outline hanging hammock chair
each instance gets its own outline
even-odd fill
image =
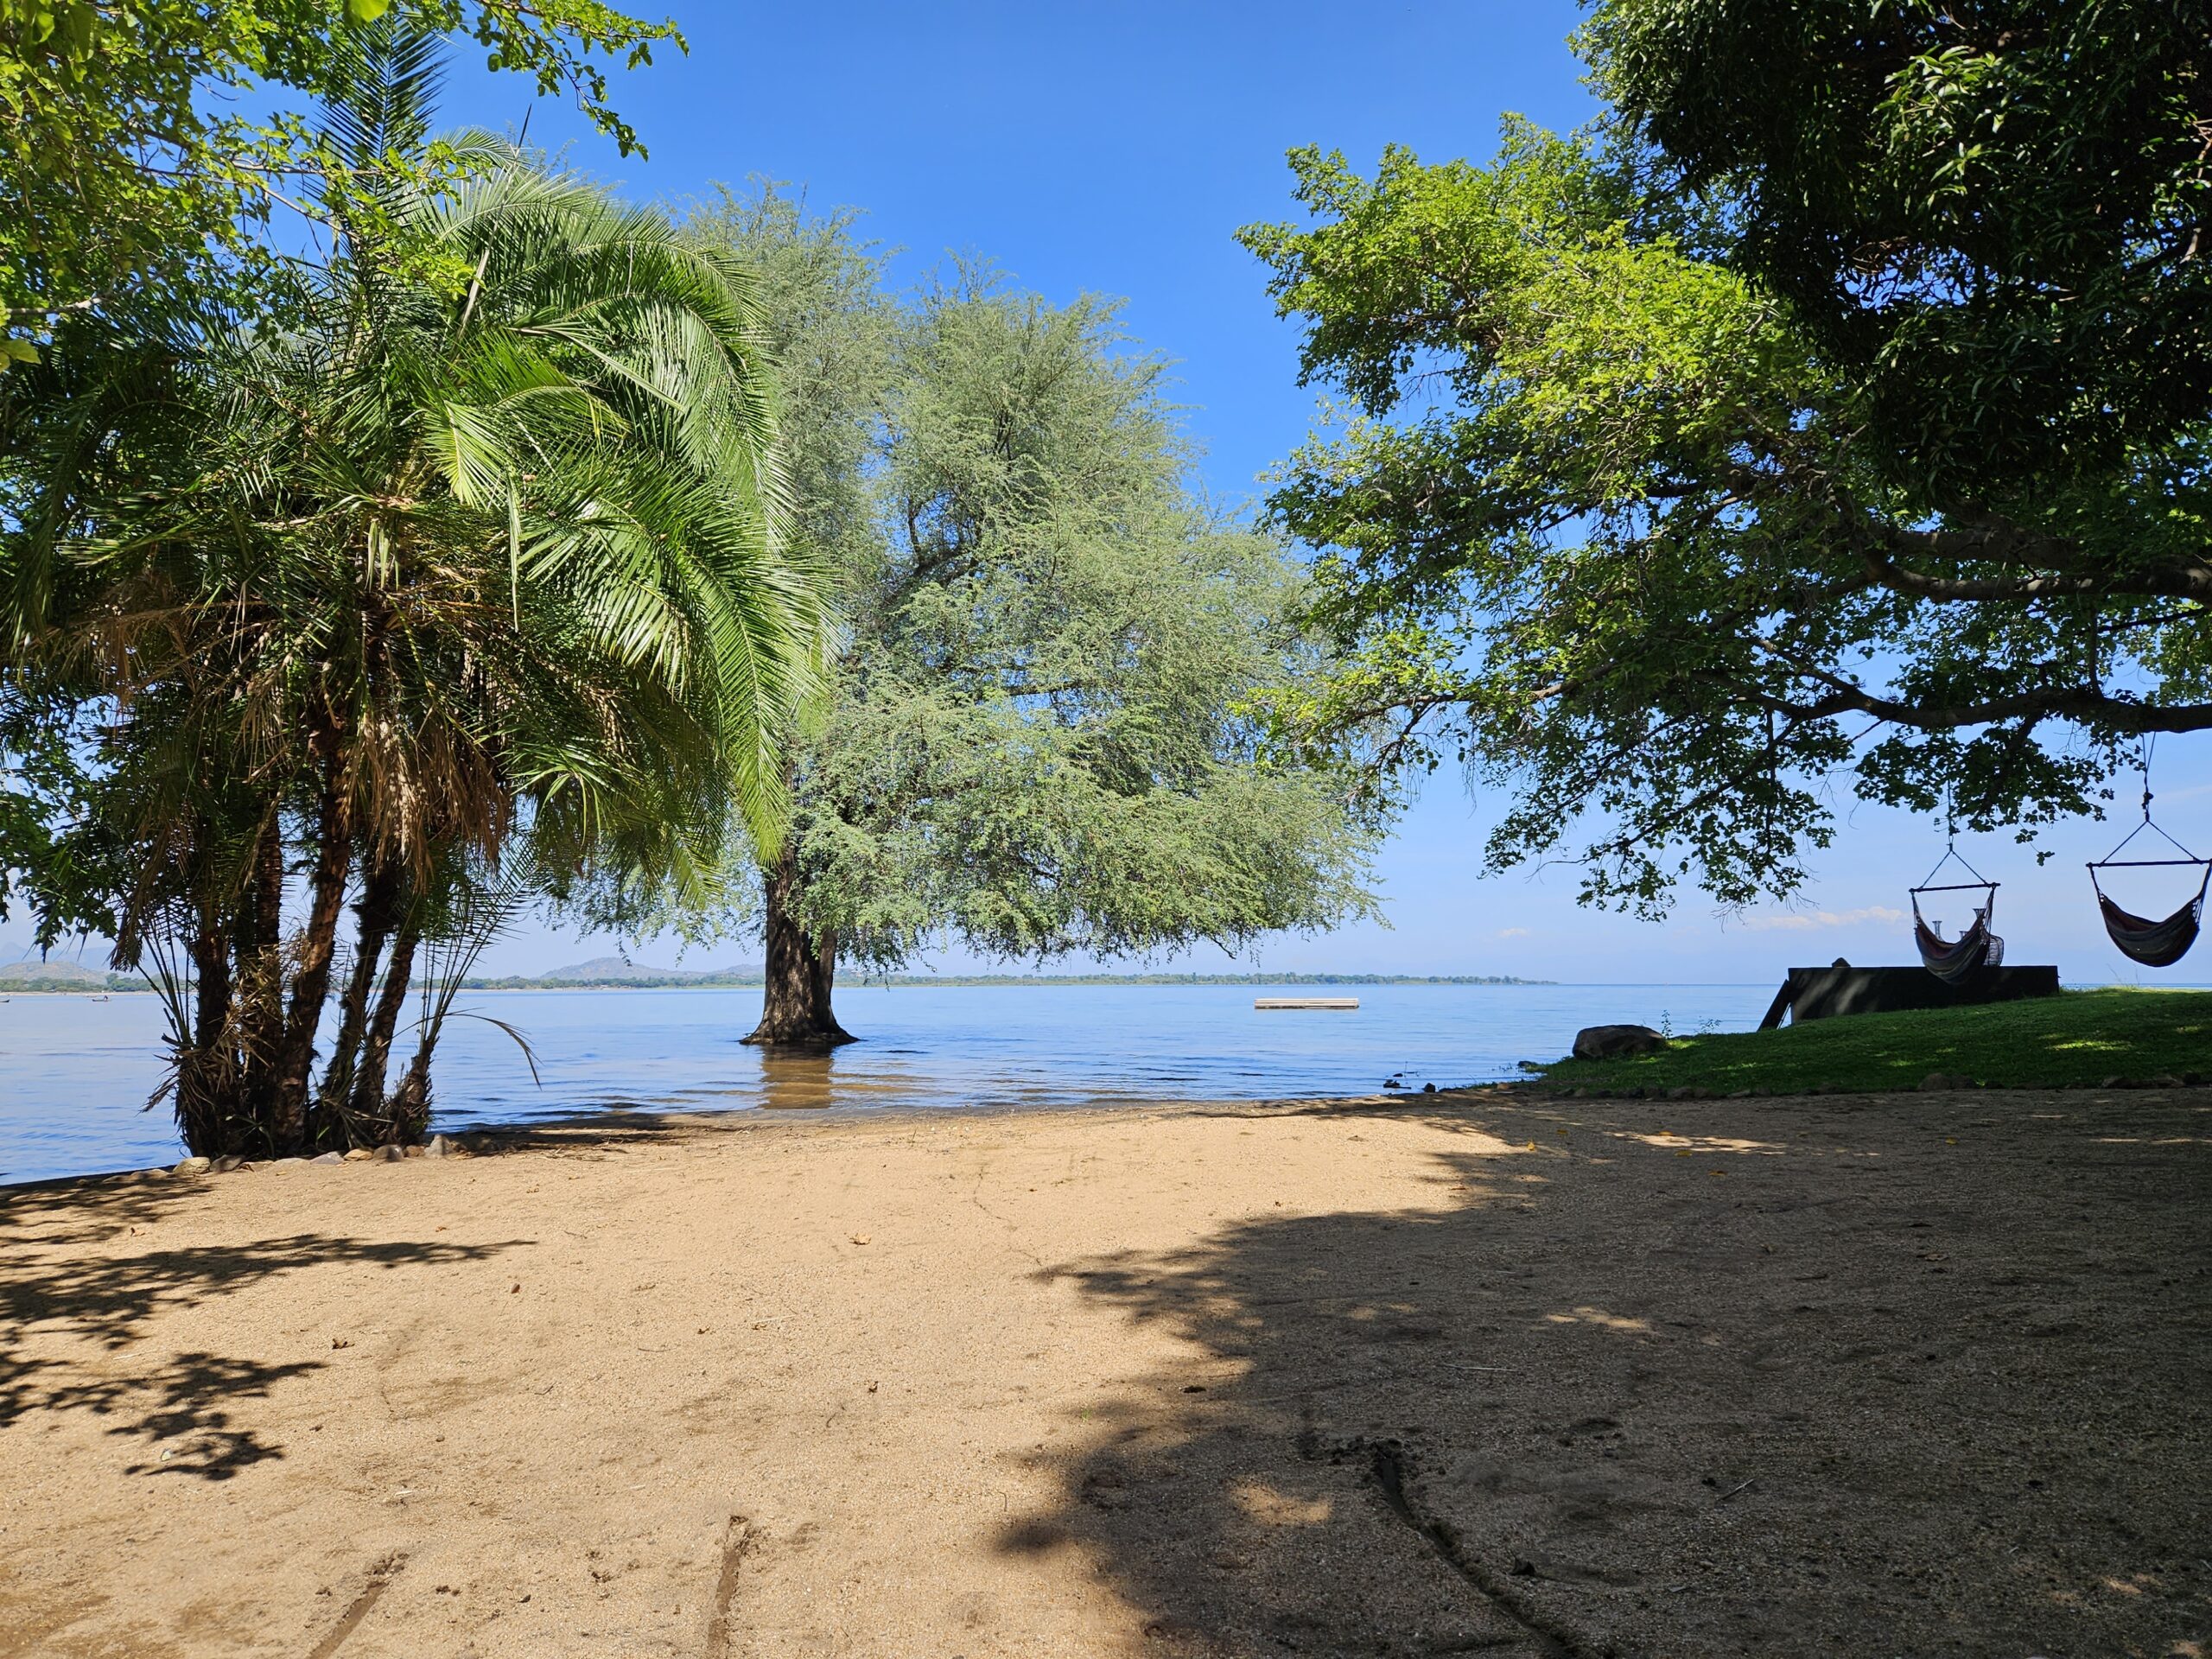
[[[1916,942],[1924,968],[1937,978],[1953,986],[1963,982],[1981,969],[2001,964],[2004,941],[1989,930],[1998,883],[1986,880],[1949,846],[1943,857],[1921,884],[1910,890],[1914,917]],[[1924,893],[1980,891],[1985,898],[1975,908],[1972,923],[1956,941],[1945,941],[1941,935],[1941,922],[1931,924],[1923,917],[1920,900]],[[1951,861],[1956,861],[1974,878],[1971,881],[1935,885],[1935,877]]]
[[[2212,859],[2199,858],[2153,823],[2150,812],[2151,796],[2145,788],[2143,822],[2105,858],[2088,864],[2106,930],[2116,947],[2136,963],[2156,969],[2171,966],[2187,954],[2198,937],[2209,886],[2212,886]],[[2197,893],[2162,921],[2142,918],[2121,907],[2103,892],[2099,872],[2116,868],[2197,868],[2201,873]],[[2177,857],[2123,859],[2119,855],[2147,829],[2182,855]]]

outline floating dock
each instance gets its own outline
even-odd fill
[[[1357,1010],[1360,1005],[1357,997],[1263,997],[1256,999],[1253,1007],[1259,1010],[1329,1010],[1342,1011]]]

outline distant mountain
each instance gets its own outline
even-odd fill
[[[108,988],[111,978],[105,970],[97,970],[73,962],[58,960],[41,961],[31,959],[0,964],[0,986],[35,986],[46,988]]]
[[[620,957],[607,956],[548,970],[536,978],[542,982],[600,984],[638,983],[664,985],[709,980],[758,979],[764,971],[760,964],[734,964],[711,969],[690,969],[656,967],[629,962]]]

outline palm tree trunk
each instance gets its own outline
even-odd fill
[[[231,1046],[232,980],[225,916],[214,893],[203,893],[191,950],[194,976],[194,1025],[189,1045],[179,1057],[176,1089],[176,1110],[181,1133],[189,1154],[212,1157],[231,1151],[226,1135],[235,1078],[235,1054]]]
[[[327,1069],[310,1115],[309,1141],[315,1146],[352,1145],[354,1139],[345,1121],[368,1028],[370,997],[385,950],[397,923],[402,881],[401,867],[396,859],[386,857],[371,865],[360,899],[356,903],[357,936],[353,963],[340,1002],[340,1024]]]
[[[386,1108],[392,1140],[397,1144],[415,1144],[427,1135],[430,1104],[429,1075],[433,1044],[427,1036],[415,1054]]]
[[[328,758],[316,816],[316,861],[310,877],[308,914],[293,970],[290,1001],[275,1071],[270,1128],[275,1150],[281,1155],[296,1154],[306,1148],[307,1105],[316,1033],[328,990],[338,925],[353,853],[342,756]]]
[[[836,952],[836,935],[830,929],[810,934],[794,912],[800,881],[796,847],[789,840],[766,881],[765,931],[766,962],[763,1015],[757,1027],[742,1041],[752,1046],[823,1048],[857,1040],[836,1022],[832,1006]]]
[[[272,801],[257,836],[249,885],[237,915],[233,945],[238,1041],[234,1108],[225,1137],[226,1152],[250,1154],[266,1150],[273,1097],[272,1080],[283,1024],[282,905],[284,870],[281,810]]]
[[[356,1132],[373,1132],[380,1142],[391,1141],[385,1108],[384,1091],[390,1053],[408,990],[420,934],[419,922],[410,914],[402,920],[386,965],[384,984],[364,1040],[358,1070],[353,1081],[347,1116]]]

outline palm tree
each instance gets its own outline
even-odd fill
[[[426,1112],[429,1030],[406,1102],[381,1096],[414,959],[439,918],[484,913],[452,902],[454,882],[500,881],[503,864],[551,876],[613,868],[626,881],[672,881],[719,861],[733,819],[772,848],[783,810],[779,733],[813,689],[823,627],[817,576],[786,551],[772,405],[747,272],[681,241],[667,224],[481,133],[452,141],[467,177],[442,193],[391,180],[384,158],[423,151],[436,78],[436,42],[386,24],[358,32],[357,94],[330,115],[329,257],[302,264],[267,316],[118,338],[89,322],[57,346],[40,406],[19,423],[36,467],[9,546],[13,673],[106,707],[100,774],[77,837],[84,868],[110,871],[119,959],[145,966],[169,991],[180,1119],[194,1149],[293,1151],[416,1134]],[[321,1088],[312,1067],[349,891],[358,930]],[[289,938],[279,924],[288,874],[304,878],[305,915]]]

